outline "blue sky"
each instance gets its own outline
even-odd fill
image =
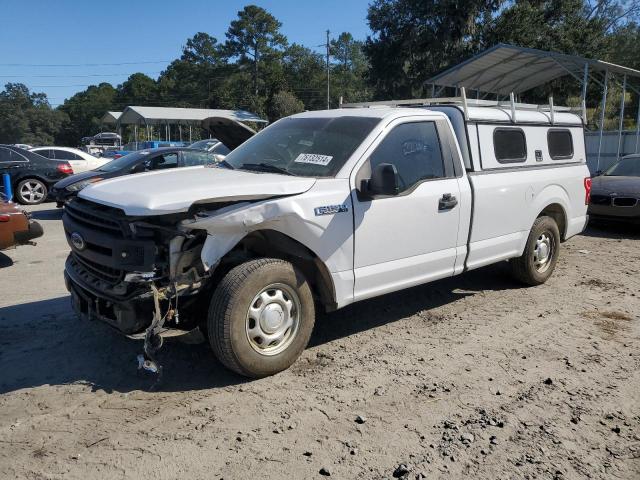
[[[25,83],[31,90],[46,93],[52,106],[56,106],[78,91],[84,90],[88,84],[95,84],[106,81],[116,85],[123,82],[131,73],[140,71],[156,78],[167,62],[178,57],[186,39],[200,31],[207,32],[223,42],[229,23],[246,4],[254,3],[266,9],[282,22],[282,31],[291,43],[296,42],[311,48],[324,43],[326,28],[337,34],[349,30],[357,39],[364,39],[369,33],[366,17],[369,0],[267,0],[263,1],[207,0],[170,1],[112,0],[107,2],[94,0],[0,0],[0,85],[10,82]],[[134,62],[161,62],[147,64],[74,66],[78,64],[109,64]],[[71,66],[36,66],[32,65],[75,65]]]

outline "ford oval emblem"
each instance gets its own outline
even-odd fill
[[[72,245],[78,250],[80,250],[80,251],[85,249],[86,245],[84,238],[77,232],[73,232],[70,237]]]

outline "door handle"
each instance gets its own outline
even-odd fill
[[[457,198],[449,193],[445,193],[439,200],[438,210],[440,211],[453,209],[458,203]]]

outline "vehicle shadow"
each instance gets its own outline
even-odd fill
[[[68,296],[53,299],[0,308],[0,394],[45,385],[83,384],[91,386],[93,391],[126,392],[135,390],[178,391],[201,390],[239,384],[251,381],[227,370],[216,360],[207,342],[195,345],[183,343],[177,339],[168,339],[158,354],[159,363],[164,366],[162,381],[155,386],[155,376],[137,370],[136,356],[142,351],[142,342],[128,339],[100,322],[79,320],[71,310]],[[506,263],[485,268],[454,278],[450,278],[358,303],[334,313],[319,315],[309,347],[314,347],[373,328],[398,321],[411,315],[443,305],[480,291],[520,288],[507,274]]]
[[[523,288],[521,284],[517,283],[510,275],[507,262],[503,262],[469,272],[459,276],[444,279],[356,303],[329,314],[320,314],[316,320],[315,328],[309,346],[313,347],[406,318],[456,301],[483,291],[496,291]]]
[[[4,268],[9,267],[13,265],[13,260],[8,256],[1,252],[0,253],[0,268]]]
[[[31,217],[36,220],[62,220],[63,208],[52,208],[54,209],[40,210],[35,210],[30,213]]]
[[[599,238],[628,239],[640,239],[640,225],[600,221],[595,222],[591,221],[588,226],[582,234],[585,236]]]

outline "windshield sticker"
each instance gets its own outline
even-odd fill
[[[333,157],[331,156],[316,154],[301,153],[294,161],[296,163],[304,163],[318,165],[322,166],[326,166],[329,164]]]

